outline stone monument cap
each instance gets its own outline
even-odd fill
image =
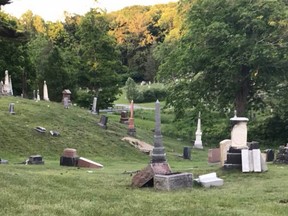
[[[229,119],[232,121],[237,121],[242,122],[245,121],[243,122],[248,121],[249,121],[249,119],[245,117],[241,117],[234,116],[234,117]]]

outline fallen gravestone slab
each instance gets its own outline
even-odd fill
[[[57,131],[55,131],[51,130],[50,133],[52,136],[59,136],[61,134]]]
[[[120,140],[125,141],[127,141],[133,146],[138,149],[142,152],[146,153],[147,154],[151,154],[149,153],[153,150],[153,146],[138,139],[130,137],[125,137]]]
[[[195,181],[196,181],[206,188],[208,188],[212,186],[222,186],[223,184],[223,179],[217,177],[216,173],[214,172],[211,173],[203,175],[200,175],[198,179],[195,179]]]
[[[93,161],[85,158],[84,157],[80,157],[78,160],[78,167],[91,168],[103,168],[103,165],[99,163]]]
[[[34,129],[38,132],[43,133],[47,132],[46,131],[46,129],[44,127],[38,126]]]
[[[0,164],[8,164],[8,160],[5,160],[0,158]]]

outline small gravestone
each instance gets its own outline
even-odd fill
[[[220,155],[220,148],[216,148],[212,149],[209,149],[208,152],[208,163],[219,163],[221,158]]]
[[[120,123],[125,124],[129,123],[128,122],[128,118],[129,120],[127,111],[122,111],[120,115]]]
[[[186,145],[183,149],[183,159],[187,159],[191,160],[191,147],[187,146]]]
[[[274,161],[274,151],[271,149],[267,149],[264,151],[266,154],[266,162],[269,162]]]
[[[15,104],[14,103],[10,103],[9,106],[9,113],[13,115],[15,114],[14,108]]]
[[[43,165],[44,163],[43,159],[41,155],[31,155],[28,160],[27,164],[34,165]]]
[[[69,108],[69,101],[68,97],[64,97],[63,100],[64,108],[67,109]]]
[[[100,120],[100,122],[98,124],[99,126],[105,129],[107,129],[107,127],[108,117],[104,115],[101,115]]]
[[[60,166],[77,166],[78,164],[78,158],[76,149],[70,148],[65,148],[63,152],[61,157],[60,158]]]

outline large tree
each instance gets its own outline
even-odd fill
[[[287,6],[285,1],[268,0],[198,0],[188,11],[187,15],[185,33],[184,37],[177,44],[177,48],[171,51],[169,58],[164,60],[161,69],[161,75],[170,80],[174,77],[175,83],[173,88],[176,97],[171,96],[171,100],[176,104],[194,105],[200,101],[212,105],[217,108],[223,108],[232,105],[237,111],[241,115],[247,111],[248,105],[259,104],[259,100],[263,94],[267,90],[287,71],[287,53],[288,49],[287,42]],[[171,66],[174,62],[177,67],[176,72]]]
[[[81,58],[81,65],[82,67],[78,73],[78,85],[83,88],[88,89],[92,96],[99,96],[98,104],[97,108],[105,108],[112,105],[120,91],[120,75],[124,70],[120,60],[120,53],[115,49],[116,45],[116,42],[114,38],[108,35],[109,25],[104,15],[101,14],[96,11],[92,10],[84,16],[81,21],[76,34],[80,42],[79,54]]]

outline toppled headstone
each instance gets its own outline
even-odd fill
[[[5,160],[0,158],[0,164],[8,164],[8,160]]]
[[[153,150],[153,146],[138,139],[131,137],[126,137],[122,138],[123,141],[127,141],[136,148],[137,148],[142,152],[148,154]]]
[[[37,131],[41,133],[45,133],[46,131],[46,129],[44,127],[38,126],[34,129]]]
[[[107,129],[108,116],[107,118],[105,115],[101,115],[100,120],[100,122],[98,124],[99,126],[105,129]]]
[[[93,168],[103,168],[103,165],[99,163],[93,161],[83,157],[79,157],[78,162],[78,167]]]
[[[224,182],[223,179],[217,177],[216,172],[212,172],[212,173],[201,175],[200,175],[198,179],[194,179],[198,182],[203,186],[206,188],[208,188],[212,186],[222,186]]]
[[[50,130],[50,134],[53,136],[59,136],[61,134],[57,131]]]

